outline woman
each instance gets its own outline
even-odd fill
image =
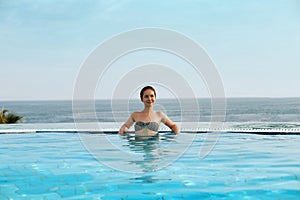
[[[163,123],[171,129],[175,134],[179,134],[179,130],[178,126],[167,117],[164,113],[155,111],[153,108],[154,104],[156,100],[156,92],[154,88],[150,86],[146,86],[141,90],[140,95],[141,100],[144,104],[144,109],[140,112],[136,112],[132,113],[128,119],[121,127],[119,131],[119,134],[123,134],[127,132],[134,123],[135,131],[136,136],[137,135],[146,136],[154,136],[158,134],[158,129],[161,122]]]

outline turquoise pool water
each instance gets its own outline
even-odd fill
[[[103,147],[108,138],[117,147],[121,147],[125,151],[138,155],[142,160],[133,161],[123,160],[122,155],[110,159],[109,162],[122,164],[127,161],[127,166],[138,167],[142,171],[135,173],[127,173],[104,165],[108,158],[98,161],[85,149],[78,134],[68,133],[53,133],[19,134],[0,134],[0,199],[298,199],[300,195],[300,135],[267,135],[223,133],[211,152],[203,159],[199,158],[199,150],[204,145],[212,145],[213,141],[205,143],[207,134],[197,134],[188,149],[175,161],[160,170],[156,170],[159,163],[166,156],[173,155],[174,151],[167,151],[169,145],[173,143],[182,143],[183,138],[191,137],[191,133],[183,133],[177,136],[166,134],[152,140],[140,140],[133,137],[123,137],[116,134],[84,134],[85,137],[92,137]],[[109,153],[113,149],[107,149]],[[179,146],[178,151],[182,151]]]

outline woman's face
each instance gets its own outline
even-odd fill
[[[150,89],[146,89],[148,90],[145,90],[142,97],[142,101],[145,105],[146,106],[153,106],[155,102],[156,98],[154,91]]]

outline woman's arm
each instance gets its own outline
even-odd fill
[[[172,130],[175,134],[179,134],[180,132],[179,128],[173,121],[169,119],[167,115],[163,113],[160,114],[162,114],[161,117],[162,115],[161,121]]]
[[[127,133],[130,128],[134,123],[134,121],[133,114],[131,114],[129,118],[127,120],[121,127],[122,128],[120,128],[118,133],[120,134],[124,134]]]

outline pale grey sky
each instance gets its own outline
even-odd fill
[[[156,1],[98,1],[94,0],[86,1],[56,0],[1,0],[0,5],[0,67],[1,71],[0,88],[0,100],[11,100],[72,99],[75,81],[81,66],[92,51],[104,41],[119,33],[138,28],[149,27],[155,27],[177,31],[191,38],[203,47],[215,64],[223,82],[226,97],[300,97],[299,85],[300,63],[299,55],[300,49],[300,4],[298,0],[234,0],[224,1],[220,0]],[[192,82],[198,96],[205,96],[209,95],[202,80],[197,81],[192,72],[179,67],[180,60],[176,60],[177,65],[168,64]],[[118,80],[115,76],[121,76],[127,72],[116,68],[115,75],[106,78],[106,82]],[[96,95],[101,92],[101,98],[110,97],[109,91],[97,91]],[[160,55],[165,58],[164,63],[169,63],[168,56]],[[119,65],[129,64],[124,57],[124,62]]]

